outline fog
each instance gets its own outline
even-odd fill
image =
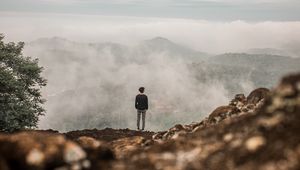
[[[0,28],[6,37],[6,41],[26,41],[24,54],[39,58],[41,63],[45,70],[43,74],[48,80],[48,85],[43,90],[43,95],[47,100],[45,105],[47,112],[40,120],[39,128],[44,129],[52,128],[62,131],[90,128],[136,128],[136,111],[134,107],[134,100],[140,86],[144,86],[150,102],[147,114],[146,130],[164,130],[178,123],[189,123],[200,120],[206,116],[216,107],[222,105],[227,105],[230,99],[237,93],[245,93],[245,95],[258,86],[270,87],[277,83],[272,80],[278,78],[282,72],[271,79],[271,84],[267,81],[269,74],[260,76],[261,71],[267,74],[269,70],[253,68],[247,68],[241,72],[240,66],[232,67],[228,75],[228,66],[209,64],[207,58],[214,55],[229,52],[246,52],[252,49],[267,49],[294,58],[299,56],[300,32],[300,22],[258,22],[252,23],[243,21],[221,22],[213,22],[201,20],[161,18],[147,18],[116,16],[101,16],[49,14],[26,14],[2,13]],[[256,78],[264,81],[256,81]]]
[[[215,54],[227,52],[238,52],[245,51],[252,48],[273,48],[282,50],[292,56],[299,56],[300,36],[300,22],[296,21],[275,21],[249,22],[240,20],[232,21],[214,21],[174,18],[133,17],[119,16],[78,15],[66,14],[21,13],[1,12],[0,18],[1,20],[0,27],[2,32],[6,34],[7,40],[18,41],[32,41],[38,38],[57,36],[80,42],[115,42],[130,45],[135,45],[144,40],[159,36],[168,38],[173,41],[190,47],[196,50]]]
[[[227,92],[221,83],[215,82],[208,84],[197,80],[188,67],[189,60],[186,61],[180,56],[171,55],[169,49],[158,50],[152,45],[164,46],[164,43],[172,43],[162,38],[158,38],[143,42],[139,45],[132,47],[128,47],[116,44],[92,44],[77,43],[58,38],[41,39],[33,43],[28,44],[25,53],[32,56],[39,56],[41,64],[45,67],[45,71],[44,76],[48,78],[48,85],[44,91],[44,94],[49,101],[46,103],[47,115],[41,119],[40,128],[51,128],[58,129],[63,131],[87,128],[102,128],[106,127],[119,128],[136,128],[136,111],[134,107],[134,100],[140,86],[144,86],[149,99],[149,110],[147,114],[147,130],[163,130],[177,123],[188,123],[199,120],[202,118],[215,107],[223,103],[228,103]]]

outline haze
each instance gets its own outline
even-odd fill
[[[44,89],[43,94],[48,101],[46,105],[47,112],[40,122],[40,128],[51,128],[64,131],[77,129],[110,127],[117,128],[135,128],[135,111],[133,107],[133,102],[138,86],[145,86],[147,93],[152,101],[151,119],[147,122],[150,130],[160,130],[167,129],[175,123],[184,123],[205,117],[217,106],[225,104],[237,93],[248,93],[255,88],[262,86],[270,88],[276,84],[278,78],[287,73],[294,71],[298,71],[297,66],[300,54],[300,2],[295,0],[256,0],[249,2],[238,0],[187,0],[183,1],[175,0],[108,0],[0,0],[0,33],[5,34],[5,41],[26,41],[26,46],[23,54],[39,58],[41,64],[45,69],[44,75],[48,80],[48,86]],[[218,62],[222,60],[234,63],[229,65]],[[241,57],[240,63],[235,63],[235,56]],[[224,53],[236,53],[238,54],[220,55]],[[285,63],[284,67],[277,62]]]

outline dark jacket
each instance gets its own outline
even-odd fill
[[[136,96],[135,103],[135,108],[139,110],[147,110],[148,108],[148,99],[146,95],[144,94],[139,94]]]

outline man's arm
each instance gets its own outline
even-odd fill
[[[148,97],[146,95],[146,110],[148,110]]]
[[[137,97],[136,95],[135,102],[135,107],[137,110],[137,105],[138,105],[137,101]]]

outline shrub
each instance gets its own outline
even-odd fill
[[[45,111],[41,105],[45,102],[41,95],[41,88],[46,85],[46,81],[41,75],[43,68],[38,66],[38,60],[30,57],[23,57],[22,51],[24,46],[24,42],[14,43],[13,42],[7,43],[3,42],[4,36],[0,33],[0,131],[12,131],[25,128],[32,128],[37,126],[39,116],[44,114]]]

